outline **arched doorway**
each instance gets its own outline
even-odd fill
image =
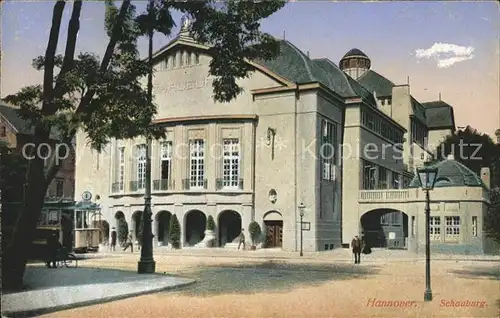
[[[227,243],[231,243],[240,235],[242,228],[242,223],[241,216],[238,212],[231,210],[227,210],[220,213],[218,218],[219,246],[222,247]]]
[[[185,219],[185,241],[188,246],[193,246],[203,240],[205,233],[204,235],[206,224],[206,217],[204,213],[198,210],[191,210],[186,214]]]
[[[157,238],[158,242],[160,242],[164,245],[168,245],[169,234],[168,236],[169,230],[169,226],[171,218],[171,213],[167,211],[161,211],[156,214],[157,231]]]
[[[138,211],[140,210],[136,211],[132,214],[133,230],[133,236],[136,241],[139,241],[141,233],[140,234],[141,230],[140,228],[141,226],[141,220],[143,211]]]
[[[361,218],[361,225],[365,240],[370,247],[374,247],[398,249],[406,249],[406,239],[408,236],[408,216],[403,212],[397,210],[387,209],[377,209],[365,213]]]
[[[269,248],[281,248],[283,241],[283,219],[281,213],[274,211],[270,211],[265,214],[263,218],[264,226],[264,232],[266,236],[265,241],[264,247]]]
[[[121,245],[126,241],[128,234],[129,229],[128,228],[128,223],[127,223],[124,215],[123,212],[119,211],[115,213],[115,229],[117,233],[117,240],[119,245]]]
[[[108,240],[110,233],[110,229],[109,224],[107,221],[103,220],[96,220],[98,221],[93,221],[93,227],[96,228],[100,229],[99,234],[99,243],[101,244]]]

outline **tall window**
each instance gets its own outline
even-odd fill
[[[386,168],[379,166],[378,169],[379,178],[378,179],[378,188],[381,189],[387,189],[388,187],[388,178],[387,173],[388,175],[388,171]]]
[[[161,179],[164,180],[170,180],[171,178],[172,162],[172,144],[171,140],[166,142],[162,142],[161,145]]]
[[[429,232],[430,230],[430,240],[435,241],[440,241],[441,236],[440,229],[440,217],[438,216],[431,216],[430,219]]]
[[[60,198],[63,197],[64,191],[64,180],[62,179],[56,179],[56,197]]]
[[[234,188],[238,187],[239,183],[240,162],[239,139],[223,139],[223,186],[226,188]]]
[[[190,140],[190,188],[204,188],[204,140],[200,139],[196,139],[194,140]]]
[[[457,241],[459,240],[460,232],[460,217],[458,216],[446,216],[445,219],[445,241]]]
[[[376,188],[376,172],[377,168],[376,165],[364,160],[362,160],[363,168],[363,189],[368,190],[372,190]]]
[[[119,192],[124,190],[125,162],[125,147],[120,147],[118,150],[118,188]]]
[[[416,228],[416,220],[415,216],[412,216],[411,219],[411,236],[415,236]]]
[[[145,188],[145,179],[146,157],[146,146],[147,145],[143,144],[142,145],[138,145],[136,149],[137,159],[137,189],[141,189]]]
[[[6,127],[4,126],[0,126],[0,137],[6,137]]]
[[[472,216],[472,236],[476,237],[478,236],[477,229],[477,216]]]
[[[197,66],[200,62],[199,55],[198,53],[195,53],[195,63]]]
[[[322,120],[322,138],[320,151],[320,155],[322,159],[323,173],[323,179],[332,181],[334,178],[334,172],[337,154],[335,149],[336,143],[336,139],[337,129],[336,125],[332,122],[326,120]]]
[[[393,189],[399,189],[400,187],[400,174],[396,173],[397,172],[392,172],[391,175],[392,175],[392,179],[391,184]]]

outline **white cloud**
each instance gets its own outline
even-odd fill
[[[461,46],[453,44],[441,43],[434,43],[430,48],[426,49],[418,49],[414,52],[417,59],[433,59],[437,61],[437,68],[445,68],[450,67],[455,64],[459,62],[465,61],[473,58],[474,47],[468,46],[470,47]]]

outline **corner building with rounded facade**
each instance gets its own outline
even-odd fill
[[[155,245],[167,244],[169,219],[175,214],[181,223],[181,247],[201,246],[207,217],[212,215],[216,224],[216,245],[227,248],[236,248],[234,241],[243,228],[249,245],[248,225],[255,220],[264,230],[259,247],[296,251],[300,249],[300,207],[303,203],[303,251],[321,251],[347,246],[354,235],[366,231],[380,247],[409,248],[411,243],[409,217],[413,211],[409,207],[410,193],[408,188],[416,167],[422,164],[431,147],[455,129],[452,107],[442,101],[421,104],[409,94],[409,85],[396,85],[371,69],[371,60],[357,48],[344,55],[338,66],[328,59],[312,59],[288,41],[280,41],[280,55],[271,61],[248,61],[253,70],[248,78],[237,81],[244,90],[236,99],[228,103],[213,102],[212,78],[209,74],[210,54],[207,46],[194,42],[186,32],[181,32],[173,41],[155,53],[154,97],[158,110],[154,123],[166,129],[166,139],[153,141],[151,153],[153,230]],[[76,192],[77,197],[85,190],[99,195],[103,216],[110,228],[117,227],[117,219],[124,219],[136,236],[144,202],[145,168],[145,139],[112,140],[100,154],[86,147],[85,134],[79,133],[77,137]]]

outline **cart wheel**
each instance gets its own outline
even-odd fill
[[[64,262],[65,266],[68,268],[77,268],[78,266],[78,261],[75,255],[69,252],[68,257]]]

